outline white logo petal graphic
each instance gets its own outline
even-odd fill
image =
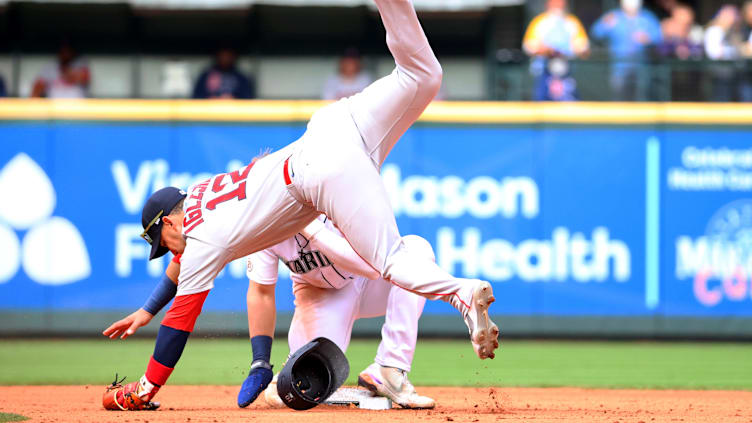
[[[18,153],[0,172],[0,199],[0,218],[17,230],[27,229],[51,216],[56,204],[56,195],[53,185],[44,170],[32,159],[24,153]]]
[[[64,285],[88,277],[91,272],[90,259],[84,242],[79,230],[67,220],[61,217],[52,217],[51,219],[33,228],[28,232],[23,241],[23,267],[28,276],[34,281],[43,285]]]
[[[20,263],[20,244],[16,235],[11,229],[0,223],[0,284],[7,282],[14,277],[18,270]]]

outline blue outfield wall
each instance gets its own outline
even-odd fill
[[[402,234],[419,234],[433,243],[439,265],[461,276],[486,279],[493,282],[497,300],[492,309],[511,332],[534,335],[581,334],[698,335],[750,336],[752,329],[752,127],[555,125],[447,125],[417,124],[397,144],[382,171]],[[0,333],[73,331],[81,327],[102,327],[104,315],[139,308],[168,263],[166,259],[147,263],[147,245],[139,238],[141,206],[151,192],[169,184],[181,186],[243,165],[266,148],[278,149],[303,134],[304,123],[260,123],[28,122],[8,121],[0,123],[0,312]],[[236,316],[224,322],[243,333],[245,305],[245,264],[240,260],[223,271],[203,310],[213,316]],[[428,302],[422,322],[439,334],[446,314],[456,323],[447,330],[462,330],[453,308],[442,302]],[[292,287],[286,275],[277,286],[278,308],[283,316],[293,311]],[[63,325],[66,315],[101,317],[77,318]]]

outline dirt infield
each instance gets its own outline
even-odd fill
[[[0,411],[16,413],[29,417],[32,422],[124,422],[132,423],[179,422],[238,422],[259,421],[320,423],[345,420],[349,423],[433,421],[452,422],[599,422],[616,423],[691,422],[752,423],[752,392],[722,391],[597,390],[570,388],[419,388],[420,393],[434,397],[438,404],[436,410],[409,410],[365,411],[354,408],[327,406],[303,412],[269,409],[261,400],[246,409],[240,409],[235,406],[236,387],[220,386],[166,386],[158,396],[163,408],[152,412],[109,412],[101,409],[101,395],[103,388],[98,386],[14,386],[0,388]]]

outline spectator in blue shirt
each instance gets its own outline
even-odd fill
[[[221,98],[230,99],[249,99],[255,97],[255,86],[254,81],[241,73],[236,67],[236,54],[234,50],[227,47],[223,47],[218,50],[213,64],[201,74],[195,84],[192,98],[203,99]]]
[[[610,82],[616,99],[621,100],[643,101],[647,99],[648,84],[650,75],[642,66],[650,46],[660,43],[662,39],[660,23],[652,13],[642,8],[642,0],[621,0],[621,8],[607,13],[600,18],[593,26],[591,32],[594,39],[607,41],[612,62]]]

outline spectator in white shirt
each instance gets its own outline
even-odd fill
[[[340,59],[337,73],[328,78],[323,88],[322,98],[328,100],[336,100],[351,96],[361,91],[369,85],[372,81],[371,75],[362,70],[362,61],[359,52],[353,48],[348,48]]]
[[[46,68],[42,71],[35,81],[32,90],[32,97],[63,98],[83,98],[87,96],[90,79],[90,72],[88,66],[82,59],[78,58],[75,50],[67,43],[63,43],[60,47],[58,51],[57,63]]]
[[[732,60],[739,57],[739,36],[738,29],[739,13],[737,7],[733,5],[724,5],[719,11],[705,32],[705,40],[704,40],[706,55],[713,60]]]
[[[744,22],[742,36],[743,47],[742,50],[742,55],[747,59],[745,63],[742,79],[741,96],[741,100],[747,102],[752,102],[752,0],[748,0],[744,4],[742,11],[742,17]]]
[[[706,30],[704,41],[705,53],[710,60],[729,61],[738,59],[741,54],[741,34],[739,28],[739,12],[736,6],[727,4],[720,9]],[[737,76],[733,64],[727,63],[721,65],[713,66],[710,70],[713,82],[713,97],[714,101],[728,102],[734,99],[737,89]]]

